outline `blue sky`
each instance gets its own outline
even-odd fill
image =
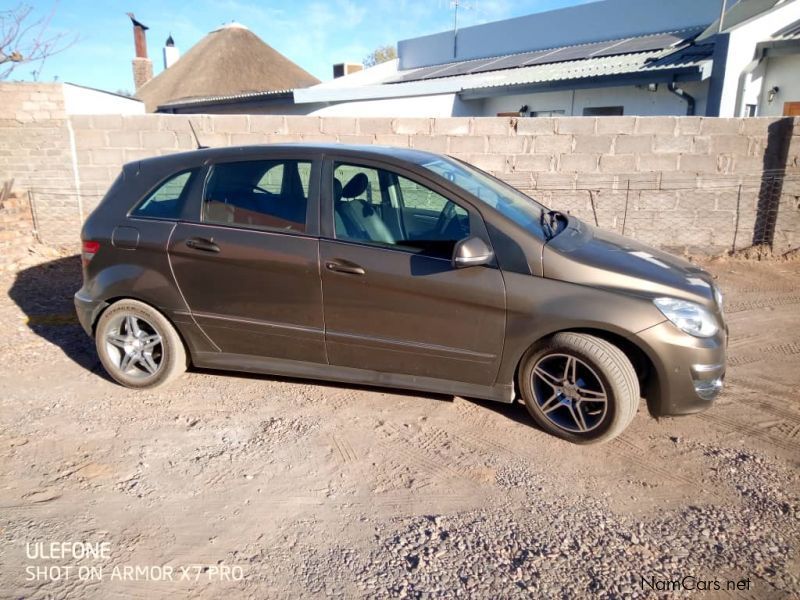
[[[28,0],[36,15],[44,17],[55,7],[50,29],[79,37],[75,44],[45,62],[40,75],[40,81],[60,80],[110,90],[133,90],[131,67],[133,44],[130,22],[125,13],[134,12],[138,20],[148,26],[148,49],[157,75],[162,69],[161,49],[168,35],[172,34],[181,52],[185,52],[205,35],[225,23],[236,21],[246,25],[266,42],[320,79],[330,79],[332,63],[347,61],[359,62],[374,48],[403,39],[450,29],[453,24],[453,9],[449,0],[295,0],[290,2],[231,0],[62,0]],[[589,0],[463,0],[459,13],[459,27],[544,11],[582,3]],[[12,79],[30,80],[35,66],[23,65],[12,74]]]

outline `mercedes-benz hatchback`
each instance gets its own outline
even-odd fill
[[[153,388],[175,379],[188,365],[411,389],[511,402],[521,398],[539,427],[576,443],[605,441],[619,434],[633,418],[643,395],[653,416],[687,414],[707,408],[723,387],[726,335],[720,293],[707,272],[673,256],[587,224],[570,215],[551,210],[486,173],[457,159],[409,149],[331,145],[281,145],[200,150],[128,163],[82,230],[84,284],[74,297],[84,330],[95,338],[100,361],[113,379],[132,388]]]

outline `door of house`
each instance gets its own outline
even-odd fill
[[[800,101],[793,102],[788,102],[784,103],[784,113],[783,111],[784,116],[800,116]]]

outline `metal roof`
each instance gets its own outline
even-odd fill
[[[341,88],[323,88],[315,87],[295,90],[295,103],[328,102],[404,97],[451,93],[515,86],[532,86],[561,81],[573,82],[579,80],[597,81],[601,78],[608,77],[640,75],[644,77],[679,72],[700,79],[704,77],[710,63],[713,46],[709,44],[701,47],[690,46],[676,51],[663,49],[622,55],[606,56],[482,72],[412,81]]]
[[[800,40],[800,20],[797,20],[786,27],[778,31],[771,36],[771,39],[775,41],[779,41]]]
[[[629,81],[634,78],[679,73],[688,78],[703,79],[708,75],[714,44],[694,46],[691,41],[702,31],[699,27],[640,36],[477,59],[460,61],[396,72],[381,80],[366,85],[334,86],[320,85],[304,89],[296,89],[294,95],[295,103],[336,102],[455,93],[475,94],[474,90],[488,90],[492,88],[545,86],[557,82],[573,82],[581,81],[600,83],[600,78],[624,77]]]
[[[682,57],[678,63],[663,55],[661,50],[641,53],[601,57],[525,67],[505,71],[493,72],[475,76],[463,77],[464,89],[472,89],[513,85],[518,85],[593,78],[641,73],[652,73],[658,71],[700,67],[709,59],[709,55],[690,57]]]
[[[293,90],[270,90],[266,91],[250,92],[227,95],[221,95],[179,99],[175,100],[159,105],[157,110],[166,109],[171,109],[212,104],[222,104],[263,99],[270,99],[291,98]]]
[[[672,49],[686,44],[703,31],[703,28],[693,28],[677,31],[671,31],[641,36],[621,38],[576,45],[572,45],[478,59],[459,61],[414,69],[398,73],[397,77],[384,83],[395,83],[431,79],[541,65],[612,56],[616,56],[658,50]]]

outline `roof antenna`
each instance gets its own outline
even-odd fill
[[[722,33],[723,29],[723,24],[725,16],[727,9],[727,0],[722,0],[721,5],[721,10],[719,20],[718,29],[718,33]]]
[[[464,3],[463,0],[451,0],[450,7],[454,9],[453,43],[453,59],[457,58],[458,25],[458,15],[459,7],[466,10],[474,8],[471,4]]]
[[[206,149],[210,147],[202,145],[196,132],[190,119],[188,122],[191,130],[196,141],[198,150],[202,149]]]

